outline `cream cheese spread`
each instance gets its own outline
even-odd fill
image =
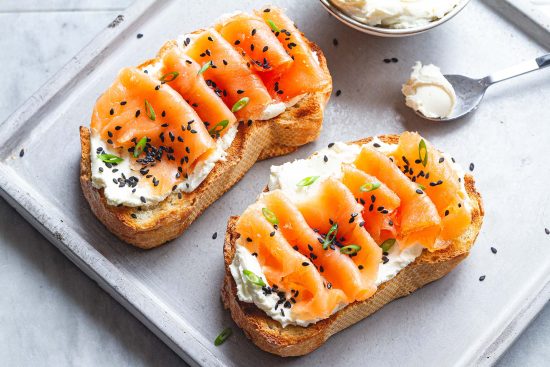
[[[334,0],[335,4],[346,13],[360,21],[368,25],[400,29],[413,28],[425,25],[431,22],[442,18],[461,2],[458,0]]]
[[[406,99],[406,105],[416,111],[421,112],[424,116],[432,118],[440,118],[447,117],[451,115],[456,104],[456,95],[453,87],[443,75],[437,66],[431,64],[423,66],[419,61],[413,66],[411,75],[407,83],[403,85],[402,92]]]
[[[330,144],[330,146],[317,152],[307,159],[300,159],[277,166],[272,166],[268,187],[270,191],[281,189],[291,201],[296,202],[306,198],[321,182],[329,177],[342,177],[342,164],[352,164],[364,145],[378,150],[386,154],[391,154],[395,149],[396,145],[383,142],[375,138],[365,145],[349,144],[339,142]],[[267,282],[259,261],[237,240],[236,252],[232,264],[230,265],[231,273],[237,285],[237,295],[240,301],[253,303],[271,317],[285,327],[290,324],[294,325],[307,326],[320,320],[302,320],[293,315],[292,309],[285,310],[284,316],[275,306],[279,298],[275,295],[264,292],[262,288],[249,282],[243,275],[243,270],[250,270]],[[420,243],[401,250],[397,244],[390,248],[386,257],[388,261],[380,263],[375,284],[378,286],[392,279],[404,268],[413,262],[423,252],[423,247]],[[311,186],[301,187],[296,185],[302,178],[311,176],[320,176]],[[444,154],[445,159],[452,164],[453,169],[459,177],[464,177],[464,172],[449,156]],[[332,312],[335,313],[346,305],[340,305]],[[462,188],[466,198],[468,197],[463,183]],[[469,200],[465,200],[465,205],[469,205]]]

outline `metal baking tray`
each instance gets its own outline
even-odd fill
[[[0,193],[51,242],[190,364],[215,366],[300,365],[418,365],[484,365],[493,363],[550,298],[550,238],[543,229],[550,226],[550,170],[548,165],[550,128],[550,70],[534,73],[492,88],[477,113],[457,123],[438,125],[422,121],[404,106],[399,90],[415,60],[437,63],[446,72],[480,76],[491,71],[544,53],[541,42],[512,25],[484,2],[474,1],[456,18],[426,34],[404,39],[386,39],[370,37],[346,27],[325,12],[318,1],[273,1],[287,10],[302,30],[324,49],[339,97],[334,96],[326,110],[324,129],[319,140],[290,155],[258,163],[237,185],[207,210],[180,238],[152,251],[143,251],[121,243],[94,218],[79,188],[79,125],[87,125],[94,101],[112,81],[120,67],[137,64],[155,54],[162,43],[178,34],[211,24],[219,15],[238,9],[250,10],[261,2],[213,0],[209,2],[139,0],[116,19],[0,127]],[[284,359],[261,352],[243,336],[221,304],[219,294],[223,274],[222,241],[228,215],[241,213],[267,183],[269,166],[307,155],[334,140],[346,141],[384,133],[397,133],[405,130],[417,130],[468,168],[470,162],[475,162],[475,176],[486,205],[485,225],[470,256],[449,275],[403,299],[390,303],[376,314],[331,338],[323,347],[305,357]],[[219,348],[212,341],[226,326],[233,326],[234,335]],[[385,64],[383,59],[397,57],[400,62]],[[498,249],[496,256],[489,250],[492,245]],[[485,282],[477,279],[486,274]]]

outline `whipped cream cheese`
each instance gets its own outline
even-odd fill
[[[432,118],[439,118],[451,116],[456,103],[456,95],[453,87],[443,75],[438,67],[432,64],[422,66],[421,62],[417,61],[413,67],[411,75],[407,83],[403,85],[402,92],[406,99],[406,105],[416,111],[421,112],[424,116]]]
[[[109,205],[122,205],[132,207],[141,206],[145,207],[157,204],[162,201],[173,192],[191,192],[199,186],[212,170],[217,162],[226,160],[227,151],[237,134],[237,124],[233,124],[227,132],[216,141],[216,150],[197,165],[184,181],[179,184],[176,190],[158,194],[153,191],[149,181],[141,181],[142,175],[130,166],[131,158],[128,152],[124,151],[120,152],[111,148],[101,140],[97,133],[91,132],[91,155],[92,185],[98,189],[104,188],[104,194]],[[117,155],[124,160],[117,164],[107,164],[98,158],[98,148],[102,148],[104,153]],[[140,180],[135,187],[127,185],[120,187],[118,182],[119,178],[129,178],[133,176]],[[146,199],[146,204],[141,201],[142,197]]]
[[[342,164],[352,164],[364,145],[379,150],[386,154],[390,154],[395,150],[396,145],[383,143],[378,138],[374,138],[370,143],[362,145],[350,144],[339,142],[331,144],[329,148],[322,149],[306,159],[300,159],[277,166],[272,166],[268,187],[270,191],[280,189],[294,202],[304,199],[324,180],[330,177],[342,177]],[[275,307],[278,297],[272,294],[265,294],[262,288],[250,283],[243,274],[243,270],[250,270],[263,279],[268,284],[258,260],[238,240],[234,259],[230,267],[232,275],[237,285],[237,295],[240,301],[253,303],[285,328],[289,324],[307,326],[320,320],[309,320],[300,319],[292,314],[292,309],[286,310],[284,316]],[[379,265],[378,273],[375,284],[379,286],[395,277],[401,270],[413,262],[423,252],[423,247],[420,243],[401,250],[397,244],[390,248],[386,256],[388,261]],[[320,176],[311,186],[301,187],[296,185],[299,181],[308,176]],[[444,154],[445,159],[452,164],[453,169],[459,177],[464,177],[464,173],[458,164],[449,156]],[[346,306],[340,305],[332,312],[334,313]],[[463,193],[468,198],[464,185],[462,184]],[[469,198],[463,204],[469,205]]]
[[[461,0],[333,0],[336,5],[351,16],[364,23],[371,26],[377,26],[400,29],[419,27],[439,19],[443,17],[459,4]]]

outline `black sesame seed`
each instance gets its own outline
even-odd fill
[[[268,51],[268,46],[264,46],[262,50],[262,52],[264,52]]]
[[[244,90],[239,90],[241,89],[237,90],[237,94],[241,94],[244,93]]]
[[[137,39],[141,39],[143,36],[143,34],[141,33],[139,33],[136,35]]]
[[[332,287],[332,286],[331,282],[328,282],[327,285],[327,289],[331,289]]]
[[[325,163],[328,162],[328,158],[325,154],[324,158],[323,158]]]
[[[212,239],[216,239],[217,237],[217,232],[214,232],[212,236]]]
[[[361,270],[365,267],[362,265],[358,265],[358,269]]]
[[[486,277],[487,276],[483,275],[479,277],[479,281],[484,281]]]
[[[469,168],[470,171],[473,171],[475,167],[474,164],[475,163],[470,163]]]
[[[266,10],[265,8],[263,12],[267,13],[270,12],[270,8],[266,8]]]
[[[163,110],[161,114],[162,117],[165,117],[166,116],[166,112]]]
[[[419,194],[423,194],[424,192],[420,189],[416,189],[416,193]]]
[[[119,126],[115,126],[115,130],[117,131],[121,129],[123,127]]]
[[[382,62],[386,63],[390,63],[391,61],[391,59],[386,58],[382,60],[384,61]]]
[[[495,247],[491,247],[491,251],[494,255],[495,254],[497,253],[497,249]]]
[[[254,51],[254,44],[251,44],[250,46],[250,50],[253,51]]]
[[[157,90],[157,92],[160,88],[160,85],[156,85],[158,86],[155,86],[155,90]]]
[[[141,202],[146,203],[146,201],[145,197],[141,196],[140,199]]]
[[[302,262],[302,266],[308,266],[311,264],[307,262]]]
[[[445,210],[444,215],[444,216],[448,216],[449,214],[449,210]]]
[[[442,157],[439,159],[439,163],[443,163],[444,161],[444,157]]]
[[[394,63],[397,63],[398,61],[398,59],[394,57],[392,59],[391,57],[391,61]]]
[[[340,96],[342,92],[340,91],[342,90],[337,90],[335,94],[337,98],[339,96]]]
[[[123,106],[127,104],[127,102],[125,101],[121,101],[120,104],[121,105]]]
[[[140,110],[138,109],[135,114],[135,116],[136,118],[140,116]]]
[[[114,110],[112,107],[109,112],[110,115],[114,115]]]
[[[19,157],[23,157],[25,153],[24,149],[21,149],[19,153]]]
[[[328,144],[328,148],[329,148],[333,147],[335,143],[332,142]]]
[[[338,46],[338,41],[335,37],[333,40],[333,44],[334,46]]]
[[[240,44],[240,40],[236,40],[234,43],[234,45],[239,45]]]
[[[248,242],[252,242],[252,239],[249,237],[247,237],[246,240]]]
[[[298,251],[299,247],[298,249],[298,246],[293,246],[293,249],[296,251]]]
[[[275,235],[275,231],[273,231],[270,233],[270,237],[273,237]]]
[[[378,143],[374,143],[373,146],[376,148],[378,148],[382,146]]]
[[[545,228],[545,233],[548,235],[550,235],[550,230],[547,228]]]
[[[213,42],[213,40],[211,36],[207,36],[209,37],[207,39],[212,42]]]

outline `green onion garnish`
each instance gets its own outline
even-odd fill
[[[314,183],[320,176],[310,176],[303,179],[297,183],[297,186],[302,187],[308,186]]]
[[[323,242],[323,249],[325,249],[326,250],[329,246],[333,242],[336,237],[338,229],[338,224],[336,223],[334,223],[327,234],[326,234],[325,238]]]
[[[134,149],[133,154],[134,158],[137,158],[143,151],[145,147],[148,140],[149,139],[145,136],[143,137],[142,137],[136,145]]]
[[[391,238],[386,240],[379,246],[381,247],[383,252],[388,252],[392,247],[395,244],[396,240],[397,239]]]
[[[197,75],[201,75],[202,74],[208,69],[212,66],[212,62],[211,60],[209,61],[203,65],[199,71],[198,71]]]
[[[123,161],[123,159],[122,158],[112,154],[101,153],[103,154],[98,154],[97,157],[102,161],[106,163],[119,163]]]
[[[212,136],[216,136],[228,126],[229,122],[228,120],[222,120],[209,130],[209,134]]]
[[[154,110],[151,104],[145,99],[145,108],[147,116],[153,121],[157,120],[156,119],[156,115]]]
[[[251,283],[261,287],[265,286],[266,284],[261,277],[260,277],[253,272],[249,270],[243,270],[243,273],[249,282],[251,282]]]
[[[262,208],[262,212],[264,216],[268,221],[274,225],[278,225],[279,223],[279,221],[274,212],[267,208]]]
[[[378,182],[374,182],[372,183],[366,183],[361,186],[360,186],[359,190],[362,192],[368,192],[373,191],[379,188],[382,185]]]
[[[280,32],[280,30],[272,20],[268,19],[267,22],[268,24],[271,28],[273,32]]]
[[[419,183],[418,182],[418,187],[423,190],[427,189],[426,188],[425,186]]]
[[[249,97],[244,97],[242,98],[234,104],[231,110],[233,113],[238,111],[245,107],[249,102]]]
[[[428,160],[428,156],[427,147],[425,142],[422,138],[419,144],[419,159],[424,167],[426,167]],[[423,155],[424,152],[424,157]]]
[[[350,255],[355,254],[361,250],[361,246],[353,244],[352,245],[348,245],[341,248],[340,251],[343,254]]]
[[[215,346],[218,346],[224,343],[232,334],[232,329],[228,327],[229,328],[224,329],[216,338],[214,342]]]
[[[179,76],[179,72],[175,71],[171,72],[170,72],[163,75],[160,79],[161,82],[170,82],[174,80]]]

